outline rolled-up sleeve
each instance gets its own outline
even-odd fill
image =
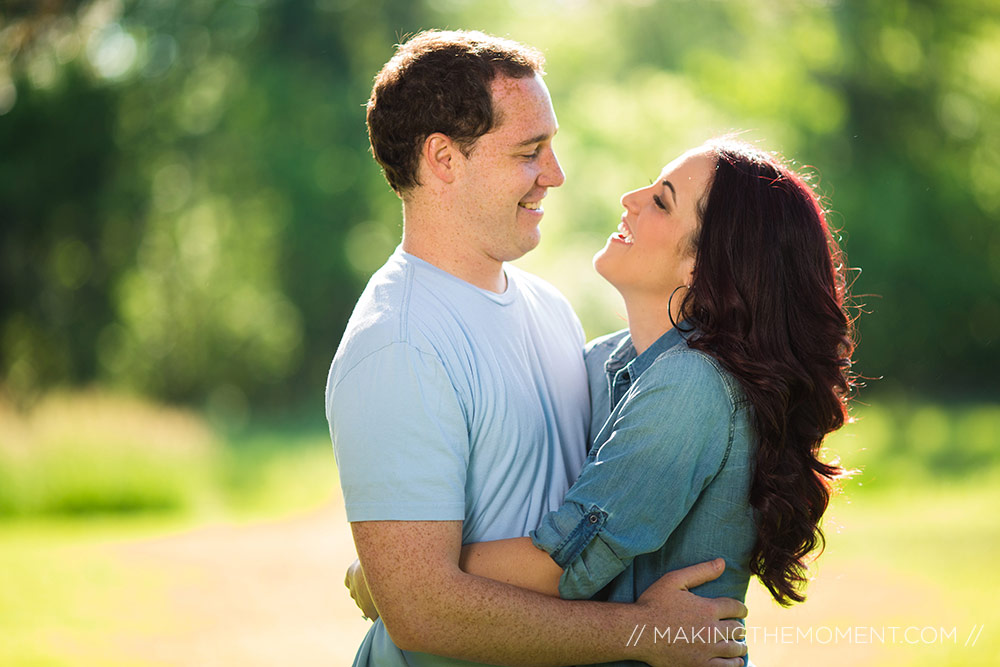
[[[602,443],[596,443],[587,463],[559,509],[547,514],[531,536],[535,546],[548,552],[564,570],[559,586],[561,597],[569,599],[585,599],[593,596],[626,568],[636,556],[660,549],[725,463],[732,442],[734,409],[717,367],[700,353],[681,353],[659,359],[637,379],[610,416],[614,426]]]

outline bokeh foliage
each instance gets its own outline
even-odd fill
[[[402,36],[425,27],[475,27],[537,45],[547,54],[550,87],[561,126],[556,146],[569,180],[548,199],[544,245],[524,262],[563,288],[593,336],[619,326],[611,293],[589,269],[589,258],[617,223],[619,194],[645,183],[674,155],[712,135],[735,130],[808,166],[841,231],[851,264],[864,268],[854,285],[869,314],[862,318],[859,370],[887,390],[996,396],[1000,351],[1000,63],[1000,6],[988,0],[916,0],[799,2],[590,0],[478,3],[461,0],[99,0],[0,4],[0,377],[18,403],[51,386],[100,381],[172,400],[196,401],[235,416],[254,406],[319,399],[326,370],[355,298],[400,237],[399,205],[367,153],[363,108],[373,76]]]

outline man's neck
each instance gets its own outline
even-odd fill
[[[502,262],[483,253],[458,231],[460,226],[450,226],[445,217],[424,211],[407,201],[404,205],[404,230],[402,244],[403,250],[477,287],[497,293],[503,293],[507,287],[507,281]]]

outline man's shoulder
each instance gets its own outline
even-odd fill
[[[426,311],[434,307],[434,300],[425,296],[436,291],[426,285],[429,277],[421,265],[398,250],[372,275],[357,302],[340,341],[334,360],[334,369],[357,365],[359,361],[379,351],[401,345],[411,347],[420,352],[430,352],[425,329],[441,319]]]
[[[376,371],[390,374],[421,357],[434,356],[434,352],[427,340],[411,322],[411,315],[415,277],[413,269],[403,258],[394,255],[372,275],[357,302],[337,347],[328,375],[327,386],[328,402],[334,390],[346,382],[352,387],[359,377]]]
[[[464,339],[462,332],[467,325],[466,306],[474,293],[471,287],[422,260],[398,250],[373,274],[357,302],[341,340],[334,361],[334,368],[353,367],[361,360],[377,353],[402,346],[421,354],[440,355],[445,344]]]
[[[364,347],[380,347],[386,344],[400,341],[401,319],[404,314],[407,301],[407,295],[413,278],[411,269],[396,253],[390,257],[385,264],[372,275],[357,302],[348,323],[341,342],[341,346],[358,344]]]

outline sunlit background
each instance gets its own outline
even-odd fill
[[[648,183],[671,158],[710,137],[732,131],[796,161],[823,195],[854,272],[860,334],[856,370],[870,379],[853,404],[856,421],[829,441],[830,454],[859,472],[830,507],[826,547],[806,604],[785,612],[753,585],[750,596],[751,653],[760,664],[987,665],[1000,657],[1000,614],[991,600],[1000,588],[1000,382],[1000,6],[993,0],[661,0],[96,0],[91,2],[6,0],[0,14],[0,665],[347,664],[367,626],[339,584],[353,553],[323,417],[322,393],[328,367],[357,294],[399,241],[400,207],[368,153],[363,110],[373,76],[403,36],[428,27],[477,28],[532,44],[546,53],[549,85],[561,128],[555,144],[568,180],[547,199],[542,246],[518,263],[555,283],[572,302],[591,337],[623,327],[622,308],[589,261],[618,222],[621,193]],[[850,639],[825,633],[850,628],[884,630],[885,639],[852,631]],[[812,639],[777,634],[787,627],[813,630]]]

